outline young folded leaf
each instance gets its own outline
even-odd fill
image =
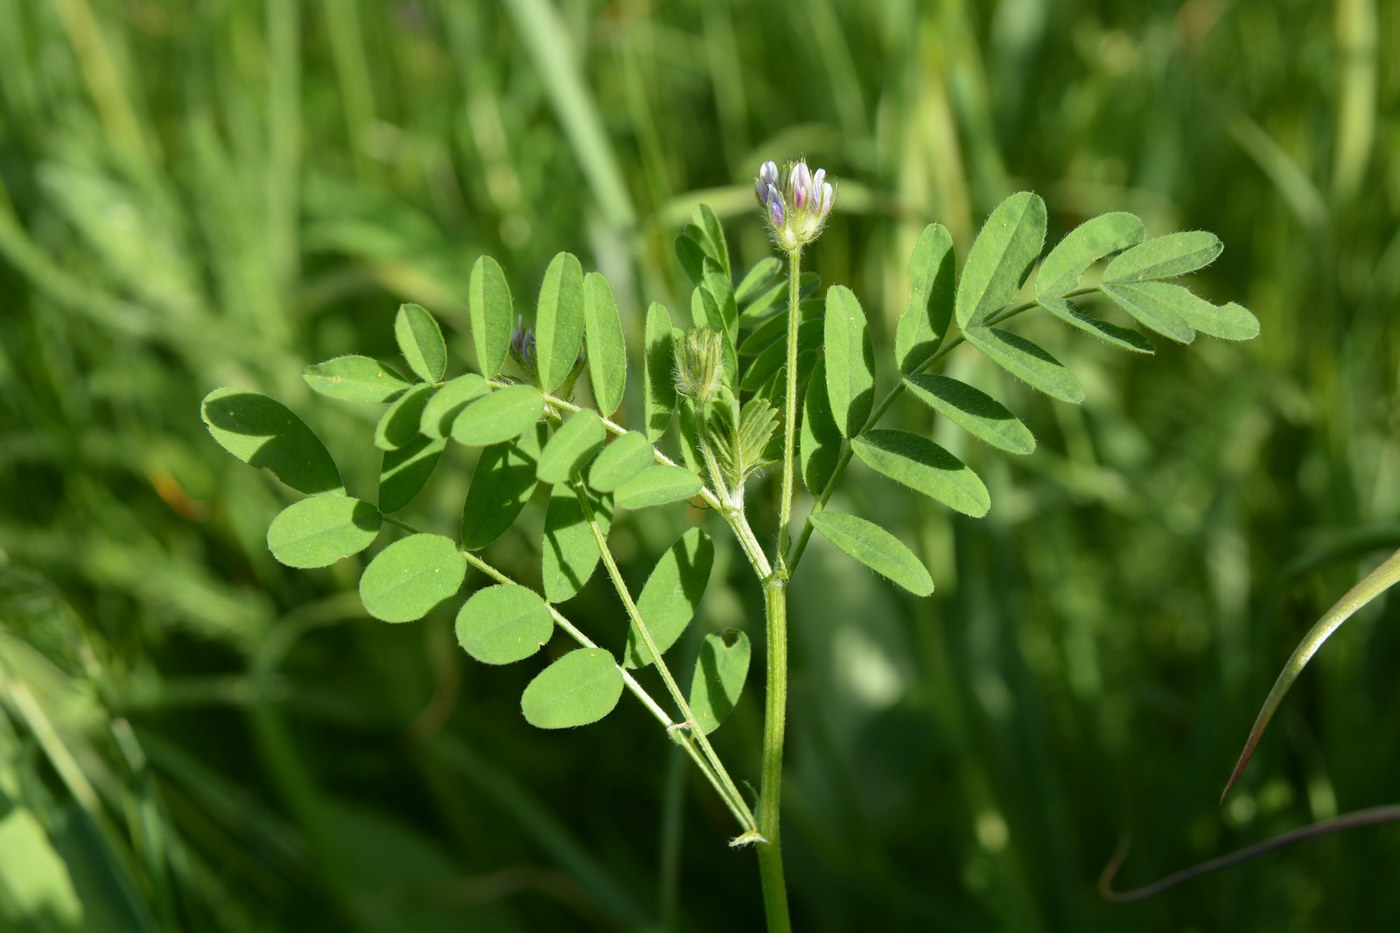
[[[446,370],[447,360],[447,349],[439,326],[434,317],[419,305],[410,303],[401,305],[395,319],[395,335],[400,351],[414,373],[425,382],[434,384],[442,380]]]
[[[206,395],[201,404],[202,419],[213,438],[232,455],[254,467],[266,469],[286,485],[305,493],[343,495],[345,491],[339,472],[329,453],[316,435],[300,418],[279,402],[268,397],[231,388],[217,388]]]
[[[1084,273],[1098,261],[1141,243],[1145,234],[1144,226],[1139,218],[1128,212],[1114,212],[1097,216],[1081,224],[1063,238],[1044,259],[1036,277],[1036,294],[1038,298],[1058,298],[1075,289]]]
[[[915,396],[970,433],[989,444],[1014,454],[1029,454],[1034,451],[1036,444],[1034,436],[1018,418],[997,401],[974,387],[951,378],[936,374],[917,374],[906,377],[905,383]]]
[[[1007,198],[993,210],[971,247],[956,293],[955,306],[957,321],[964,330],[979,324],[1008,304],[1018,291],[1042,249],[1046,230],[1046,209],[1041,197],[1029,192],[1020,192]]]
[[[691,528],[665,552],[656,564],[636,601],[636,607],[658,650],[664,654],[681,636],[694,615],[709,579],[714,557],[713,543],[703,529]],[[634,624],[629,630],[624,656],[624,666],[631,668],[644,667],[654,660]]]
[[[404,622],[418,620],[457,592],[465,576],[466,558],[450,538],[433,534],[414,534],[394,542],[378,553],[366,568],[360,580],[359,592],[366,611],[371,615],[386,622]]]
[[[621,404],[626,383],[627,355],[619,312],[611,287],[601,273],[589,272],[584,279],[584,301],[587,354],[590,378],[596,404],[604,417],[613,414]]]
[[[949,452],[929,439],[903,431],[875,428],[851,441],[855,455],[875,471],[972,517],[982,517],[990,508],[990,498],[985,486],[974,472]]]
[[[705,734],[712,733],[726,720],[736,705],[743,688],[750,661],[751,649],[748,637],[740,630],[727,628],[724,632],[707,634],[703,641],[692,679],[689,701],[695,727]]]
[[[598,648],[579,648],[562,656],[533,679],[522,695],[521,708],[526,721],[540,729],[570,728],[589,724],[603,718],[615,708],[625,687],[621,671],[610,654]]]
[[[472,268],[469,285],[469,312],[472,336],[478,367],[482,375],[491,377],[497,374],[505,362],[516,323],[514,308],[509,286],[503,271],[492,257],[481,256]]]
[[[1054,398],[1074,404],[1081,402],[1085,396],[1083,387],[1073,373],[1042,348],[1019,335],[994,327],[979,326],[968,329],[964,334],[968,342],[977,348],[1004,369],[1036,389]]]
[[[853,515],[822,510],[810,516],[813,526],[828,540],[850,556],[918,596],[928,596],[933,592],[934,584],[926,569],[914,554],[897,538],[876,524]]]
[[[715,263],[727,278],[732,278],[728,248],[723,226],[709,206],[701,203],[693,211],[691,225],[687,226],[687,231],[700,245],[706,257]]]
[[[570,253],[560,252],[551,262],[547,269],[539,292],[535,327],[536,351],[540,389],[551,393],[566,381],[575,366],[582,346],[585,324],[582,269],[578,259]]]
[[[382,518],[378,510],[368,503],[348,496],[312,496],[294,503],[286,508],[272,521],[267,533],[267,544],[274,557],[283,564],[298,568],[315,568],[327,566],[345,557],[362,551],[376,539],[382,524]]]

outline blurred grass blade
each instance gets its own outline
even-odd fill
[[[1304,637],[1287,662],[1262,706],[1239,758],[1221,796],[1222,801],[1237,781],[1253,754],[1265,730],[1284,697],[1303,669],[1324,643],[1348,618],[1400,581],[1400,549],[1355,585],[1335,604],[1322,617]]]

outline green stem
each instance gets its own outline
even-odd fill
[[[779,521],[779,541],[775,563],[781,573],[785,573],[784,563],[791,541],[791,508],[794,488],[797,402],[797,377],[796,364],[800,318],[800,248],[789,251],[789,314],[787,336],[786,372],[787,378],[784,418],[783,469]]]
[[[677,731],[698,744],[718,783],[717,787],[746,832],[756,831],[755,820],[737,787],[723,765],[704,732],[695,726],[696,719],[684,694],[680,689],[632,598],[595,516],[592,505],[581,488],[575,487],[575,493],[581,504],[585,518],[599,551],[608,574],[631,622],[637,631],[667,689],[684,719]]]
[[[782,579],[771,579],[765,587],[765,606],[767,630],[767,664],[764,733],[761,769],[761,788],[758,813],[758,831],[768,841],[757,849],[768,931],[774,933],[791,930],[780,840],[780,813],[784,742],[787,675],[787,582]]]

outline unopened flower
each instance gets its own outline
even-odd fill
[[[717,331],[708,327],[690,327],[675,347],[675,384],[678,393],[701,404],[707,403],[713,399],[723,383],[723,336]]]
[[[803,159],[791,164],[780,174],[777,165],[771,161],[763,163],[755,183],[755,190],[779,246],[786,251],[794,250],[818,238],[834,201],[834,187],[826,179],[824,168],[812,172]]]
[[[510,345],[510,354],[532,377],[536,372],[536,339],[533,330],[525,328],[523,324],[523,316],[518,316],[517,323],[512,335]]]

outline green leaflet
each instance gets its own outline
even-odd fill
[[[1167,283],[1155,282],[1131,283],[1105,283],[1100,287],[1104,294],[1123,310],[1150,329],[1180,343],[1191,343],[1195,336],[1195,331],[1181,314],[1179,304],[1171,290],[1178,287]]]
[[[409,387],[410,383],[393,370],[376,360],[361,355],[347,355],[309,366],[303,371],[303,380],[315,391],[326,396],[349,401],[382,403],[391,401]]]
[[[742,631],[730,628],[718,633],[707,634],[703,641],[692,679],[689,701],[695,726],[706,734],[712,733],[722,724],[736,706],[743,687],[750,661],[751,650],[748,637]]]
[[[398,449],[384,452],[382,461],[379,484],[379,509],[385,513],[395,512],[407,506],[423,487],[431,475],[447,443],[446,438],[435,440],[420,436]]]
[[[1259,321],[1249,311],[1235,303],[1218,306],[1206,301],[1180,285],[1162,282],[1143,282],[1135,284],[1104,285],[1105,293],[1126,310],[1154,314],[1174,323],[1178,319],[1191,329],[1219,338],[1233,340],[1251,339],[1260,333]]]
[[[1140,219],[1128,212],[1113,212],[1097,216],[1081,224],[1063,238],[1044,259],[1037,274],[1036,283],[1036,298],[1057,298],[1075,289],[1081,277],[1092,265],[1106,257],[1130,248],[1142,242],[1145,230]]]
[[[933,592],[934,584],[926,569],[914,554],[897,538],[874,523],[852,515],[822,510],[811,515],[812,524],[828,540],[850,556],[916,595],[927,596]]]
[[[689,224],[677,238],[674,244],[675,253],[688,278],[694,285],[699,286],[703,276],[703,264],[705,257],[704,250],[699,241],[691,233],[692,227]]]
[[[1040,197],[1030,192],[1020,192],[1007,198],[994,209],[973,243],[956,292],[955,309],[958,323],[964,329],[980,324],[1011,301],[1024,281],[1043,246],[1046,227],[1046,209]]]
[[[414,534],[390,544],[375,557],[366,568],[360,580],[359,592],[366,611],[373,616],[387,622],[405,622],[419,619],[456,593],[465,576],[466,558],[450,538],[433,534]]]
[[[664,306],[653,302],[649,307],[646,318],[644,370],[645,392],[644,406],[645,434],[648,441],[653,442],[666,432],[676,405],[676,395],[674,383],[674,350],[672,325],[669,314]]]
[[[586,520],[583,508],[570,485],[557,485],[552,487],[545,519],[542,552],[542,578],[544,595],[550,602],[559,603],[572,598],[590,578],[602,556]],[[610,529],[611,509],[606,498],[594,497],[590,501],[595,518],[605,539]]]
[[[1039,391],[1059,400],[1077,404],[1084,399],[1084,389],[1073,373],[1042,348],[1023,337],[994,327],[977,326],[964,331],[966,339],[1001,367]]]
[[[470,373],[455,378],[441,385],[426,403],[420,416],[419,433],[433,439],[441,439],[449,434],[454,420],[468,404],[490,392],[490,387],[481,375]]]
[[[835,422],[843,435],[849,437],[859,432],[865,425],[873,406],[874,374],[874,357],[865,316],[855,295],[847,287],[837,285],[827,291],[824,321],[824,344],[825,379],[829,405]]]
[[[417,304],[408,303],[400,306],[395,321],[395,335],[400,351],[414,373],[423,381],[429,383],[439,383],[445,375],[447,360],[447,351],[439,325],[430,313]]]
[[[655,462],[655,451],[642,432],[630,431],[610,442],[595,459],[589,470],[589,484],[600,492],[613,492]]]
[[[265,396],[230,388],[218,388],[206,395],[201,404],[201,416],[212,437],[232,455],[254,467],[268,470],[287,486],[312,495],[324,493],[343,495],[344,489],[339,472],[329,453],[311,429],[283,404]]]
[[[980,478],[957,458],[929,439],[905,431],[877,429],[866,432],[851,441],[855,455],[875,471],[972,517],[984,516],[990,507],[990,498]]]
[[[1069,325],[1092,335],[1116,347],[1133,352],[1151,354],[1155,352],[1150,342],[1137,331],[1119,326],[1090,316],[1075,309],[1071,302],[1063,298],[1043,297],[1037,301],[1039,306]]]
[[[636,607],[659,651],[664,653],[678,640],[693,617],[708,582],[713,563],[714,549],[709,536],[700,528],[692,528],[671,546],[659,559],[636,601]],[[630,629],[624,654],[624,665],[631,668],[644,667],[653,660],[634,624]]]
[[[934,374],[917,374],[906,377],[905,383],[914,395],[956,424],[990,445],[1015,454],[1028,454],[1034,451],[1036,444],[1034,436],[1018,418],[997,401],[974,387],[946,376]]]
[[[545,446],[539,458],[537,470],[538,480],[553,484],[563,483],[575,478],[588,461],[602,446],[606,438],[606,431],[600,417],[593,410],[583,409],[572,415],[558,428]]]
[[[766,381],[785,368],[787,347],[785,315],[775,318],[782,326],[783,338],[771,341],[750,364],[744,373],[740,388],[745,392],[755,391]],[[818,350],[823,343],[825,324],[821,319],[803,320],[799,325],[798,340],[799,350]]]
[[[469,550],[478,550],[490,544],[509,528],[537,486],[536,472],[544,426],[540,425],[533,430],[528,430],[515,441],[493,445],[482,450],[464,503],[462,522],[462,543]]]
[[[956,259],[950,234],[941,224],[930,224],[921,234],[910,257],[907,271],[910,282],[910,297],[896,327],[895,354],[900,372],[907,373],[917,370],[936,352],[946,334],[953,312],[956,276]]]
[[[798,440],[800,467],[804,483],[814,496],[820,496],[834,475],[841,456],[843,437],[834,419],[827,397],[823,362],[818,360],[813,369],[805,395],[803,415],[800,420]]]
[[[294,503],[286,508],[272,521],[267,534],[267,544],[274,557],[283,564],[298,568],[314,568],[327,566],[342,558],[361,551],[372,543],[380,531],[382,518],[378,510],[367,502],[346,496],[313,496]]]
[[[426,405],[435,392],[435,385],[419,384],[407,391],[391,404],[378,421],[374,435],[374,445],[384,451],[396,450],[420,438],[420,423]]]
[[[605,416],[611,415],[621,404],[626,384],[627,356],[619,311],[610,285],[600,273],[590,272],[584,277],[584,307],[589,374],[595,400],[599,410]]]
[[[732,283],[727,270],[711,260],[707,259],[703,266],[703,287],[712,299],[722,330],[731,346],[737,343],[738,323],[738,312]]]
[[[470,656],[483,663],[495,665],[509,664],[532,656],[548,641],[553,631],[554,621],[548,606],[538,594],[526,587],[512,584],[489,586],[476,592],[463,604],[456,617],[455,630],[459,644]]]
[[[699,243],[706,257],[716,263],[726,278],[732,278],[732,273],[726,239],[722,224],[709,206],[705,204],[698,204],[693,212],[691,225],[687,227],[687,233]]]
[[[615,498],[617,506],[632,510],[671,503],[695,496],[701,491],[703,484],[699,476],[687,468],[676,465],[653,464],[617,488]]]
[[[527,385],[514,385],[499,389],[469,404],[453,421],[451,437],[465,446],[486,446],[515,438],[525,432],[544,415],[544,400],[538,389]]]
[[[482,374],[489,377],[498,373],[506,360],[516,321],[511,293],[504,272],[495,260],[487,256],[481,256],[473,266],[469,284],[469,311],[473,342],[478,366]]]
[[[562,656],[533,679],[522,695],[521,708],[526,721],[540,729],[559,729],[586,725],[601,719],[614,709],[625,687],[621,671],[610,654],[598,648],[579,648]]]
[[[1105,282],[1139,282],[1177,277],[1201,268],[1214,261],[1224,247],[1214,234],[1203,231],[1188,231],[1168,234],[1150,239],[1117,256],[1104,271]]]
[[[782,267],[781,261],[775,257],[769,256],[755,263],[745,275],[733,292],[736,303],[743,304],[758,296],[765,287],[778,274]]]
[[[562,252],[554,257],[547,269],[539,292],[535,327],[537,363],[541,389],[548,393],[560,386],[570,374],[577,360],[582,344],[585,328],[582,269],[578,259],[570,253]]]

